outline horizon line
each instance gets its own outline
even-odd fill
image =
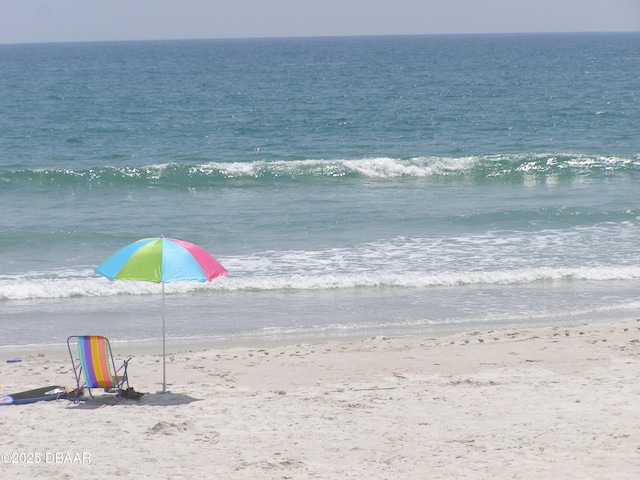
[[[464,36],[493,36],[544,35],[625,34],[639,34],[640,30],[576,30],[574,31],[557,31],[485,32],[417,33],[358,34],[311,35],[252,36],[205,37],[145,38],[113,39],[41,40],[10,42],[0,41],[0,45],[4,46],[15,45],[38,45],[61,44],[94,43],[122,43],[145,42],[200,41],[223,40],[259,40],[312,39],[351,38],[409,37]]]

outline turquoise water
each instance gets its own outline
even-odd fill
[[[61,344],[70,334],[103,333],[118,341],[155,343],[160,338],[161,286],[146,283],[110,282],[94,274],[92,269],[122,246],[143,237],[164,235],[195,242],[210,251],[231,273],[208,284],[179,283],[166,285],[167,336],[170,342],[262,339],[416,332],[556,324],[639,317],[640,305],[640,136],[640,33],[329,38],[13,45],[0,45],[0,200],[3,210],[0,220],[0,347]]]

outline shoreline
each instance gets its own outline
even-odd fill
[[[167,478],[296,479],[393,478],[537,478],[626,479],[640,477],[640,383],[640,320],[572,326],[469,331],[448,335],[420,335],[386,336],[259,347],[236,347],[174,351],[167,355],[167,382],[170,393],[157,393],[162,375],[159,354],[135,355],[129,364],[131,387],[146,394],[139,400],[124,400],[117,406],[107,406],[112,397],[97,392],[97,399],[74,404],[66,400],[1,407],[6,452],[53,452],[90,455],[90,464],[2,464],[0,470],[15,478],[100,478],[106,468],[127,478],[154,477],[160,472]],[[0,363],[1,390],[6,393],[53,384],[73,386],[69,358],[54,358],[42,353],[18,364]],[[120,359],[122,352],[114,347],[114,355]]]
[[[395,338],[421,336],[439,338],[466,334],[472,332],[499,332],[504,331],[535,330],[549,328],[576,328],[589,325],[620,324],[640,320],[630,317],[623,319],[606,319],[598,321],[573,321],[569,320],[544,322],[537,324],[478,324],[464,323],[445,326],[439,325],[431,330],[390,328],[341,334],[334,332],[323,334],[292,334],[280,336],[242,335],[235,337],[224,337],[206,336],[184,339],[166,338],[166,354],[197,350],[223,350],[233,348],[249,348],[247,349],[282,347],[303,344],[313,345],[326,342],[348,342],[359,341],[377,337],[388,337]],[[13,358],[27,357],[42,354],[56,358],[69,358],[66,342],[57,344],[32,344],[0,346],[0,363]],[[155,340],[119,340],[116,336],[93,331],[93,333],[105,335],[110,341],[115,354],[120,352],[126,356],[161,355],[162,351],[161,337]]]

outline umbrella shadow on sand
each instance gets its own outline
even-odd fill
[[[87,410],[91,410],[108,406],[119,407],[119,406],[162,407],[185,405],[202,400],[183,394],[167,392],[160,392],[156,393],[145,393],[142,397],[135,399],[123,399],[114,405],[114,395],[99,395],[93,398],[89,397],[84,397],[77,403],[72,403],[68,408]]]

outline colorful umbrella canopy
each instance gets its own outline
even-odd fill
[[[165,324],[164,291],[164,284],[177,281],[197,281],[201,282],[210,281],[219,276],[225,275],[229,272],[213,257],[205,250],[195,244],[181,240],[162,237],[140,239],[124,247],[115,253],[96,268],[95,272],[111,280],[125,280],[148,281],[162,284],[163,370],[163,386],[162,392],[166,392]]]
[[[167,283],[177,281],[210,281],[217,277],[228,273],[226,269],[204,249],[192,243],[176,239],[160,237],[139,240],[124,247],[111,256],[95,269],[95,272],[112,280],[129,280],[148,281],[158,283]]]

